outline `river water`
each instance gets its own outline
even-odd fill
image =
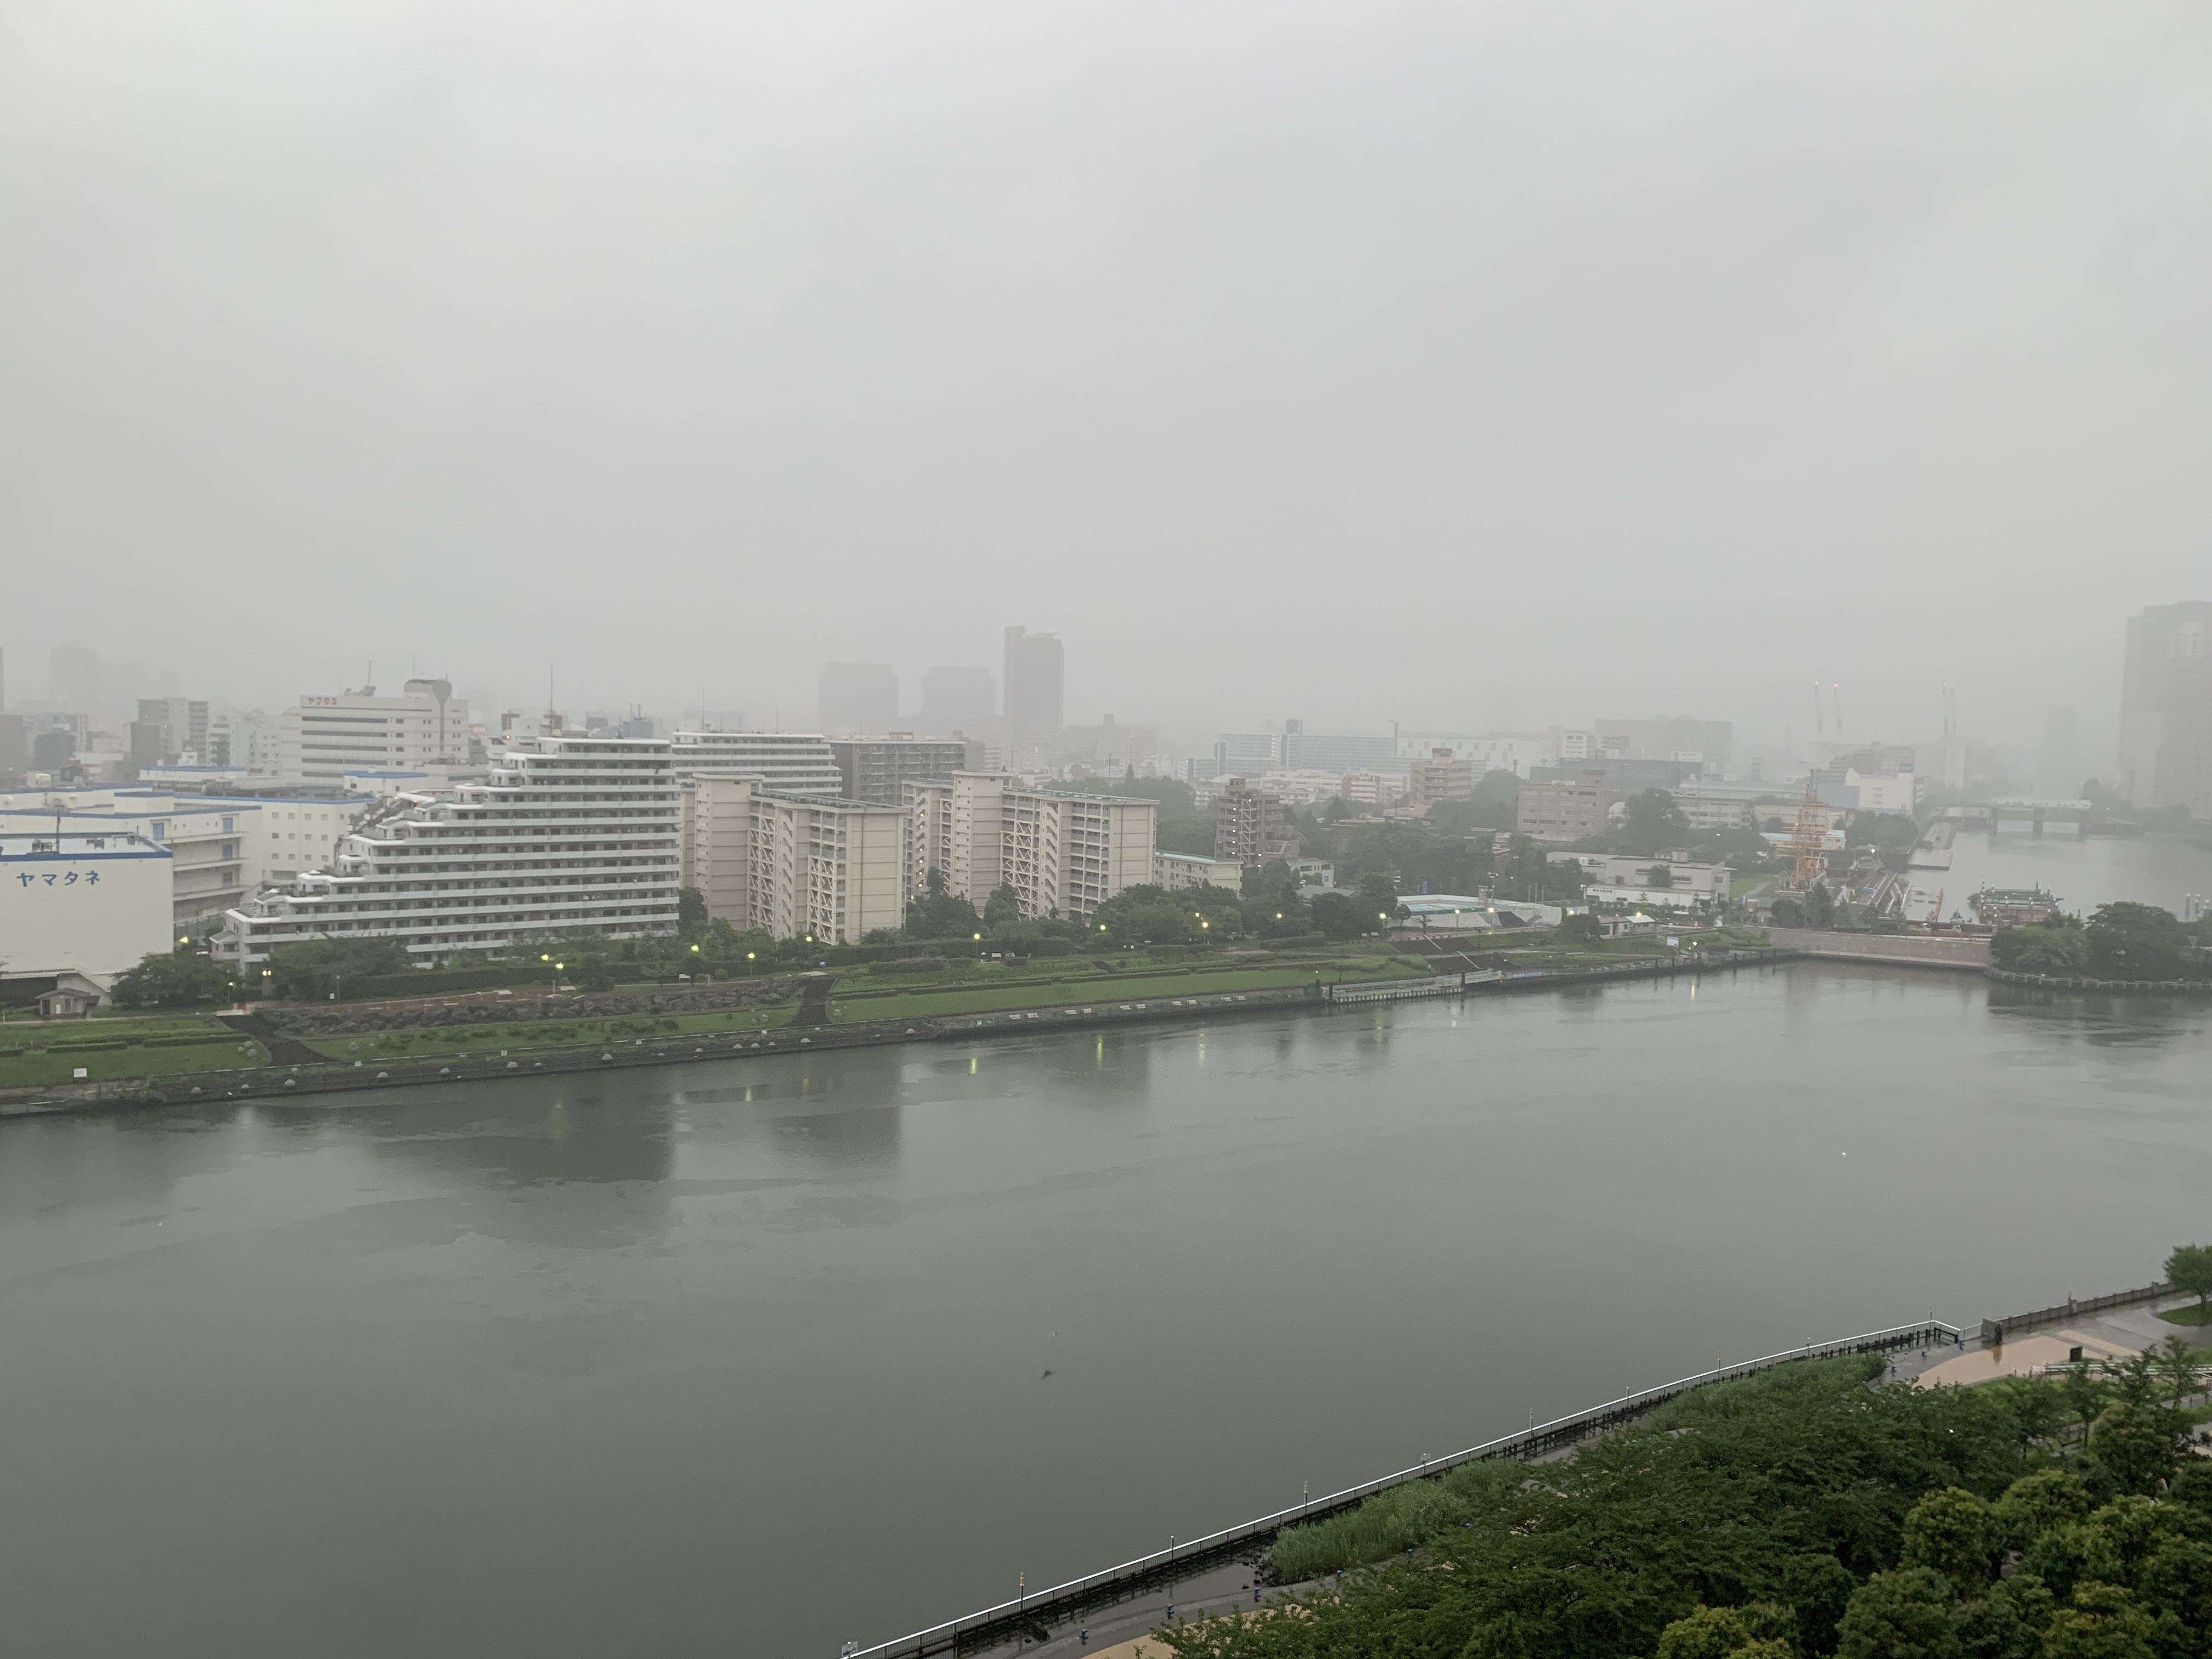
[[[772,1059],[305,1103],[0,1125],[0,1607],[10,1650],[48,1656],[602,1656],[611,1652],[830,1656],[988,1602],[1284,1504],[1713,1363],[1936,1313],[1954,1322],[2152,1279],[2172,1243],[2212,1236],[2212,1010],[2166,999],[2055,999],[1963,977],[1798,965],[1725,976],[1178,1028]]]

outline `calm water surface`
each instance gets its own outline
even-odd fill
[[[1706,1364],[1937,1312],[1954,1321],[2148,1279],[2172,1243],[2212,1235],[2212,1018],[2201,1004],[2033,1000],[1976,980],[1796,968],[1751,975],[1211,1027],[754,1061],[235,1110],[0,1125],[0,1601],[12,1650],[47,1656],[833,1654],[982,1603],[1279,1504]]]

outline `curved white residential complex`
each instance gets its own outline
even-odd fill
[[[334,866],[228,912],[213,952],[240,966],[263,962],[274,948],[313,939],[395,938],[426,963],[455,949],[501,954],[516,937],[550,930],[587,929],[614,937],[673,933],[678,922],[680,830],[678,786],[666,740],[548,736],[521,739],[494,757],[489,782],[461,786],[452,800],[400,793],[375,808],[341,842]]]

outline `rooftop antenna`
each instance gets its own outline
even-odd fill
[[[1820,684],[1816,679],[1813,684],[1816,719],[1816,737],[1825,739],[1825,716],[1822,702],[1820,696]]]
[[[1833,695],[1835,716],[1839,742],[1843,739],[1845,731],[1840,698],[1840,683],[1832,683],[1832,690]]]

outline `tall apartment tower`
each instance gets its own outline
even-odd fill
[[[2184,805],[2195,818],[2212,817],[2212,602],[2197,601],[2148,608],[2127,623],[2118,787],[2123,797],[2139,808]]]
[[[1017,757],[1026,761],[1035,750],[1049,749],[1058,739],[1064,726],[1064,649],[1056,634],[1033,634],[1020,627],[1008,627],[1005,632],[1004,679],[1007,751],[1011,764]]]
[[[1273,859],[1291,860],[1299,856],[1300,842],[1279,798],[1252,789],[1243,778],[1232,776],[1214,801],[1215,856],[1255,868]]]
[[[817,680],[817,720],[823,732],[842,734],[880,733],[898,725],[898,684],[895,672],[889,665],[846,662],[827,664]]]

